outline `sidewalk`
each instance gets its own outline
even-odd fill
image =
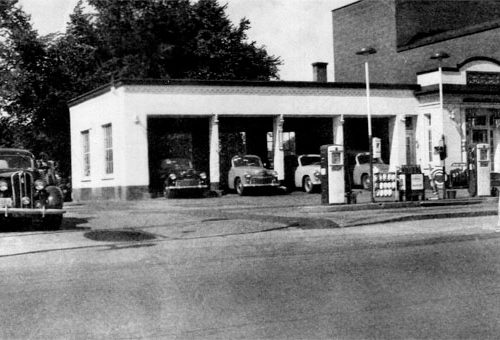
[[[77,203],[68,204],[68,217],[89,219],[85,225],[92,228],[102,228],[105,224],[111,228],[136,226],[138,218],[141,226],[170,225],[186,234],[184,229],[195,224],[207,229],[224,229],[224,233],[229,232],[224,228],[229,228],[231,232],[286,228],[291,227],[306,229],[339,228],[414,220],[424,220],[481,216],[496,216],[498,212],[498,197],[469,197],[467,190],[457,190],[457,198],[453,199],[400,202],[391,201],[371,203],[369,192],[360,190],[358,204],[322,205],[320,194],[306,194],[302,192],[294,192],[290,194],[269,196],[261,195],[243,197],[233,194],[212,198],[184,199],[169,199],[159,198],[137,201],[114,201]]]

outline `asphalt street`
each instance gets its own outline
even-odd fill
[[[366,211],[334,212],[314,204],[293,205],[294,196],[279,205],[276,198],[251,197],[241,198],[231,196],[219,199],[197,200],[153,200],[137,202],[105,202],[68,206],[63,231],[43,232],[20,227],[0,233],[0,273],[1,277],[0,308],[0,338],[5,339],[238,339],[319,339],[323,338],[364,339],[438,338],[443,339],[497,339],[500,329],[500,233],[495,232],[497,215],[452,218],[399,221],[395,223],[374,223],[349,228],[317,221],[335,221],[334,216],[381,214],[378,210]],[[492,211],[495,203],[473,205],[475,210]]]

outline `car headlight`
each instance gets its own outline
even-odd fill
[[[8,183],[4,181],[0,181],[0,191],[6,191],[8,188]]]
[[[171,180],[175,180],[176,179],[176,175],[172,173],[172,174],[169,175],[169,177]]]
[[[34,182],[34,186],[36,190],[41,190],[45,188],[45,182],[42,180],[37,180]]]
[[[278,175],[278,172],[273,170],[272,172],[271,170],[271,174],[275,177],[279,176]]]
[[[315,178],[320,178],[320,173],[317,169],[313,174]]]
[[[205,172],[201,172],[203,173],[199,173],[201,174],[199,175],[202,180],[203,178],[203,180],[207,179],[207,174]]]
[[[243,176],[246,176],[244,177],[248,179],[251,178],[251,175],[247,173]]]

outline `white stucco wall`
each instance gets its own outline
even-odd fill
[[[125,140],[125,130],[123,115],[123,88],[107,92],[99,96],[74,106],[70,107],[71,147],[72,171],[72,184],[75,189],[87,188],[120,186],[125,184],[124,170],[126,167],[122,153],[122,146],[128,144]],[[105,169],[104,140],[103,125],[112,124],[113,154],[113,174],[106,174]],[[85,177],[83,167],[83,147],[82,142],[81,131],[89,130],[90,154],[90,176]]]
[[[280,114],[294,116],[329,116],[342,113],[347,116],[361,116],[366,115],[365,89],[279,88],[263,88],[204,86],[127,86],[125,91],[126,95],[126,107],[127,115],[136,114],[141,116],[158,114],[163,115],[210,115],[214,114],[234,116],[243,115],[254,115],[271,116]],[[400,114],[416,108],[417,102],[411,90],[383,90],[371,89],[371,100],[372,114],[386,116]]]
[[[336,88],[221,86],[177,85],[123,85],[112,91],[93,97],[70,108],[71,126],[73,184],[75,189],[117,186],[149,186],[147,121],[148,116],[250,116],[274,116],[283,115],[284,119],[295,116],[338,117],[366,116],[366,93],[364,88]],[[417,113],[418,102],[411,89],[375,89],[371,88],[371,113],[373,117],[400,117]],[[104,174],[104,143],[102,133],[102,125],[112,123],[113,129],[114,159],[114,173],[111,177]],[[83,158],[80,131],[90,130],[91,150],[91,176],[83,178]],[[396,133],[398,140],[391,143],[395,152],[391,159],[400,164],[404,162],[404,125]]]

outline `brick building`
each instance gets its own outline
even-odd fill
[[[363,63],[365,59],[354,54],[363,47],[374,46],[378,52],[370,57],[370,81],[381,83],[416,83],[417,73],[437,67],[437,62],[428,58],[437,51],[445,50],[451,57],[444,61],[444,66],[455,67],[471,57],[484,56],[500,61],[500,0],[425,1],[405,0],[361,0],[332,11],[333,21],[334,69],[334,81],[364,81]]]

